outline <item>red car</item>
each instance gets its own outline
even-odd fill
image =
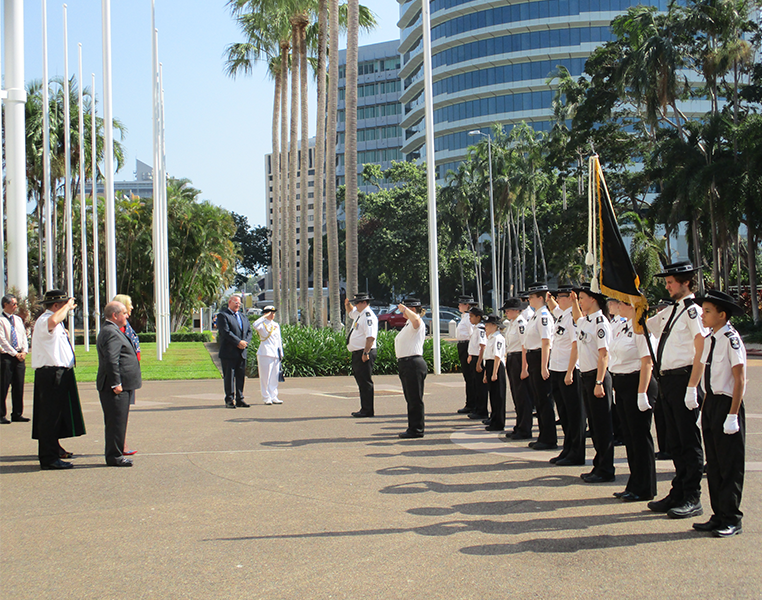
[[[406,319],[396,308],[395,310],[382,314],[378,316],[378,325],[379,329],[384,330],[395,329],[400,330],[405,325]]]

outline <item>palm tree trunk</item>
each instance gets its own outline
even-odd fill
[[[290,282],[290,255],[289,250],[291,243],[291,237],[289,233],[289,215],[290,196],[288,185],[290,165],[288,147],[288,99],[289,87],[288,82],[289,44],[288,40],[283,40],[280,45],[281,51],[281,109],[280,113],[281,125],[281,158],[280,162],[281,170],[281,201],[279,221],[280,234],[279,238],[280,244],[281,278],[280,285],[283,310],[281,318],[284,323],[290,322],[289,290]]]
[[[358,246],[357,155],[357,75],[359,12],[359,5],[358,0],[348,0],[346,68],[346,96],[345,111],[346,118],[345,137],[345,171],[346,193],[345,209],[346,215],[346,286],[347,298],[358,292]]]
[[[510,205],[508,210],[507,231],[507,243],[508,255],[507,259],[508,265],[508,293],[509,297],[513,297],[515,294],[514,287],[513,268],[514,270],[513,261],[513,250],[512,246],[513,242],[512,229],[512,211]]]
[[[536,206],[533,200],[533,218],[536,244],[539,251],[543,273],[544,278],[542,282],[547,283],[547,270],[543,247],[538,226],[536,214]]]
[[[330,320],[332,328],[337,331],[342,325],[341,320],[339,266],[338,232],[336,202],[336,152],[338,89],[339,24],[339,5],[338,0],[330,0],[329,15],[329,48],[330,56],[329,67],[326,146],[326,230],[327,240]]]
[[[300,97],[299,92],[299,65],[300,59],[298,26],[292,22],[291,55],[292,59],[291,72],[291,97],[290,130],[289,175],[289,204],[288,225],[289,245],[288,249],[289,257],[289,287],[288,292],[289,302],[289,320],[290,324],[296,324],[298,319],[297,288],[297,263],[296,240],[297,172],[299,167],[298,152],[298,122]]]
[[[747,265],[749,276],[749,281],[753,321],[756,326],[760,321],[756,271],[756,253],[757,249],[756,228],[751,226],[747,225]]]
[[[323,210],[324,196],[323,192],[324,182],[325,143],[326,131],[325,121],[326,103],[326,68],[328,9],[327,0],[319,0],[318,21],[318,61],[317,84],[317,124],[315,154],[315,179],[313,237],[313,291],[314,325],[318,328],[323,327]]]
[[[273,304],[281,310],[280,255],[280,207],[281,203],[280,196],[280,178],[281,168],[280,143],[278,135],[282,82],[281,72],[277,72],[275,76],[275,86],[272,125],[272,145],[271,174],[273,191],[271,237],[271,267],[273,291]]]
[[[299,304],[301,311],[301,325],[310,326],[310,316],[308,307],[309,285],[309,244],[308,235],[309,231],[308,208],[309,201],[308,184],[309,160],[309,138],[307,68],[306,27],[308,22],[305,16],[301,14],[301,19],[298,23],[300,63],[301,131],[301,153],[300,172],[301,176],[300,195],[301,199],[300,232],[300,253],[299,260],[300,266],[299,289],[300,293]]]

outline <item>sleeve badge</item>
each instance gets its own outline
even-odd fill
[[[688,316],[692,319],[696,319],[698,315],[696,308],[692,306],[687,310]]]
[[[547,326],[548,324],[548,318],[544,316],[543,316],[541,320],[541,323],[543,327]]]
[[[733,337],[729,337],[731,347],[735,350],[738,350],[740,347],[740,341],[738,337],[736,336],[731,336]]]
[[[605,337],[605,333],[604,329],[599,329],[597,333],[598,338],[602,339]]]

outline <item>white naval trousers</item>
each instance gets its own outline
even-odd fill
[[[280,367],[280,358],[259,355],[257,357],[261,391],[264,402],[273,401],[278,398],[277,391],[278,383],[278,378]]]

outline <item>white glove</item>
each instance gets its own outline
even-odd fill
[[[652,409],[652,407],[649,402],[647,393],[638,393],[637,398],[637,403],[638,409],[642,412]]]
[[[737,414],[728,414],[726,418],[723,426],[723,430],[725,434],[731,435],[739,432],[740,428],[739,422]]]
[[[685,405],[687,409],[692,410],[699,408],[697,393],[697,387],[687,387],[684,400]]]

